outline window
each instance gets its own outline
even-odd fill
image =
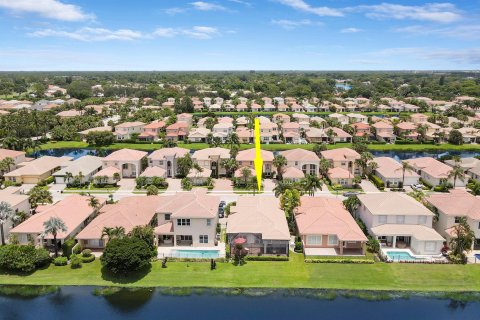
[[[317,236],[311,235],[312,236],[307,236],[307,244],[312,245],[321,245],[322,241],[321,236]]]
[[[457,218],[456,216],[454,222],[456,223],[460,223],[460,217],[457,216]]]
[[[190,226],[190,219],[177,219],[177,226]]]
[[[180,236],[180,241],[192,241],[193,239],[191,235],[180,235],[179,238]]]
[[[418,224],[423,225],[425,225],[427,221],[427,217],[425,216],[419,216],[418,219]]]
[[[208,235],[200,235],[199,238],[199,243],[208,243]]]
[[[171,214],[170,213],[166,213],[164,216],[166,221],[169,221],[170,219]]]
[[[122,169],[128,169],[128,164],[122,164]]]
[[[401,215],[397,215],[399,216],[396,216],[396,223],[399,224],[404,224],[405,222],[405,216]]]
[[[378,216],[378,223],[381,224],[386,224],[387,222],[387,216],[385,215],[382,215]]]
[[[206,225],[209,226],[211,226],[211,219],[207,219],[206,221]]]
[[[164,165],[163,161],[159,161],[159,165],[163,166]]]
[[[339,244],[338,243],[338,237],[335,235],[329,235],[328,238],[328,245],[332,245],[331,246]]]

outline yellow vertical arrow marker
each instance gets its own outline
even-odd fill
[[[254,124],[255,124],[254,128],[255,154],[254,164],[256,175],[258,188],[259,192],[261,190],[263,165],[263,161],[261,153],[260,140],[260,123],[258,118],[255,118]]]

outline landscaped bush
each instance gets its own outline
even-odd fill
[[[53,262],[55,266],[66,266],[68,261],[67,257],[58,257],[54,259]]]
[[[30,272],[34,271],[37,267],[41,267],[47,265],[50,261],[48,253],[45,249],[37,249],[31,245],[11,245],[0,246],[0,269],[16,272]]]
[[[299,253],[303,253],[303,243],[300,241],[296,241],[295,243],[294,252]]]
[[[383,181],[377,176],[373,174],[370,174],[369,177],[370,181],[376,185],[376,186],[379,190],[383,190],[385,189],[385,185]]]
[[[343,259],[333,258],[329,258],[327,259],[304,259],[305,263],[335,263],[354,264],[373,264],[374,262],[373,260],[361,259]]]
[[[71,254],[72,256],[73,248],[76,244],[74,239],[72,238],[65,240],[63,244],[62,245],[62,255],[65,257],[70,258]]]
[[[421,179],[420,177],[419,182],[429,189],[430,191],[433,187],[433,185],[429,183],[422,178]]]
[[[84,249],[82,252],[82,257],[88,257],[92,256],[92,251],[89,249]]]
[[[150,261],[152,257],[152,250],[145,241],[134,237],[126,237],[119,239],[113,239],[108,242],[101,259],[102,265],[114,274],[127,274],[131,272],[140,270],[150,266]]]
[[[80,244],[81,243],[77,243],[72,249],[72,253],[76,254],[80,254],[82,252],[82,248]]]
[[[70,267],[73,269],[80,268],[82,263],[82,261],[79,255],[73,254],[71,256],[70,263]]]
[[[244,260],[251,261],[289,261],[289,257],[287,256],[270,256],[266,255],[262,256],[248,255],[244,258]]]
[[[87,257],[86,257],[82,255],[80,258],[83,264],[84,263],[88,263],[93,262],[96,258],[93,254],[91,255]]]

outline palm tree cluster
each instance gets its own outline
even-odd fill
[[[295,182],[288,180],[278,181],[273,191],[276,197],[278,197],[283,194],[288,190],[296,190],[302,195],[307,194],[314,197],[316,190],[321,188],[323,184],[322,180],[318,177],[314,175],[307,175],[302,179]]]

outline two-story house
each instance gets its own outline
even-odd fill
[[[189,126],[188,123],[184,122],[178,122],[177,120],[177,122],[166,127],[166,139],[172,141],[176,142],[177,141],[183,141],[188,136],[189,128],[188,130]]]
[[[232,123],[226,122],[219,122],[213,126],[212,133],[214,137],[220,138],[222,142],[225,142],[228,136],[232,133],[233,133],[234,128]]]
[[[254,160],[256,155],[256,151],[253,147],[252,149],[243,150],[238,153],[236,159],[239,164],[239,168],[245,167],[249,167],[254,169]],[[274,174],[275,170],[273,166],[273,162],[274,156],[271,151],[261,150],[261,154],[263,161],[263,173],[266,177],[270,177]]]
[[[164,148],[156,150],[150,154],[147,158],[148,158],[148,165],[151,167],[158,167],[163,168],[166,172],[166,176],[170,178],[175,177],[178,173],[177,159],[184,157],[190,151],[187,149],[176,147],[171,148]]]
[[[215,148],[208,148],[200,150],[195,151],[192,157],[193,161],[197,163],[200,167],[207,170],[211,170],[211,176],[217,178],[220,176],[226,175],[226,169],[222,165],[222,161],[230,158],[230,153],[229,149],[217,147]]]
[[[165,124],[166,125],[164,121],[157,120],[157,121],[150,122],[152,123],[145,125],[142,129],[142,133],[137,137],[141,140],[145,140],[156,141],[159,139],[159,135],[161,131],[165,128]]]
[[[375,136],[378,141],[383,142],[390,143],[394,143],[396,139],[396,137],[394,133],[394,128],[391,124],[384,121],[379,121],[375,123],[372,126],[375,132]]]
[[[314,152],[298,148],[297,149],[293,149],[281,152],[281,154],[286,158],[287,162],[287,167],[294,167],[302,171],[306,175],[311,175],[318,176],[319,172],[319,164],[320,160],[318,156]]]
[[[142,130],[145,125],[145,123],[138,121],[134,121],[136,122],[126,122],[115,126],[115,130],[114,133],[116,137],[117,140],[127,140],[132,138],[132,134],[136,134],[140,135],[142,132]]]
[[[357,210],[357,215],[364,223],[370,234],[377,238],[384,248],[397,249],[404,249],[409,248],[414,254],[423,255],[439,255],[443,246],[444,238],[436,231],[432,227],[434,213],[429,210],[419,202],[406,194],[393,192],[385,193],[371,193],[358,195],[360,204]]]

